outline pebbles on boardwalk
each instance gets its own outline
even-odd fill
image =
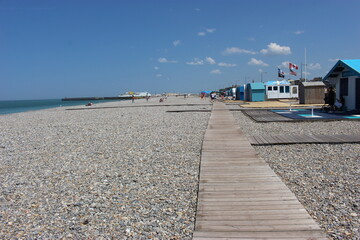
[[[283,180],[292,191],[314,219],[318,222],[331,239],[360,239],[360,153],[360,144],[297,144],[295,145],[286,145],[256,146],[255,148],[259,156],[266,160],[272,168]],[[257,123],[251,120],[240,112],[235,112],[234,115],[240,126],[247,126],[241,129],[246,135],[262,135],[271,134],[278,135],[282,133],[287,134],[291,133],[300,134],[360,134],[360,121],[309,122],[287,122]]]
[[[73,111],[67,111],[63,108],[0,116],[0,225],[0,239],[25,238],[83,238],[186,239],[191,238],[194,226],[195,210],[197,194],[200,154],[202,140],[210,113],[166,113],[167,110],[196,109],[211,109],[211,106],[131,107],[142,104],[155,104],[156,98],[148,103],[139,100],[132,104],[128,102],[118,102],[108,103],[100,106],[130,106],[130,108],[97,109]],[[198,99],[183,99],[174,97],[167,100],[164,104],[209,103]]]

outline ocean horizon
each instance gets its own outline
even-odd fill
[[[44,99],[40,100],[4,100],[0,101],[0,115],[10,114],[15,113],[40,110],[53,108],[65,106],[72,106],[85,105],[90,102],[88,100],[74,101],[62,101],[62,99]],[[92,103],[99,103],[117,101],[123,101],[121,100],[91,100]]]

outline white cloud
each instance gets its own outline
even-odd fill
[[[159,67],[155,66],[154,68],[155,70],[159,70]]]
[[[198,58],[194,58],[192,61],[188,62],[186,62],[186,64],[191,65],[204,65],[204,61]]]
[[[236,65],[237,64],[233,64],[220,62],[218,65],[222,67],[235,67]]]
[[[269,65],[261,60],[258,60],[254,58],[250,58],[252,59],[248,62],[248,65],[252,65],[263,66],[269,66]]]
[[[321,69],[321,65],[318,63],[311,63],[307,65],[307,69],[312,70],[314,70]]]
[[[214,69],[216,70],[213,70],[209,73],[214,74],[221,74],[222,72],[218,69]]]
[[[175,40],[174,42],[173,40],[173,45],[176,47],[181,44],[181,41],[179,40]]]
[[[304,31],[302,30],[298,30],[293,33],[296,35],[304,34]]]
[[[212,58],[210,57],[206,57],[205,61],[210,64],[216,64],[216,61]]]
[[[287,55],[291,54],[291,50],[290,47],[286,46],[281,46],[275,43],[270,43],[267,49],[262,49],[260,52],[265,55]]]
[[[217,30],[214,28],[209,28],[205,29],[205,31],[200,32],[199,31],[197,35],[200,36],[204,36],[208,33],[213,33]]]
[[[232,48],[228,48],[223,51],[224,56],[225,55],[236,54],[246,53],[244,54],[251,54],[253,55],[257,53],[249,50],[243,49],[236,47],[230,47]]]
[[[156,74],[156,77],[162,77],[164,75],[160,74]]]
[[[159,57],[158,62],[163,63],[177,63],[177,61],[173,60],[169,60],[163,57],[161,58],[160,59]]]
[[[256,39],[252,37],[248,38],[249,41],[255,41]]]
[[[341,59],[335,58],[331,58],[327,60],[330,62],[336,62]]]

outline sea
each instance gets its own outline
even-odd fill
[[[64,106],[72,106],[83,105],[85,106],[90,101],[63,101],[60,99],[47,99],[43,100],[20,100],[4,101],[0,101],[0,115],[15,113],[30,111],[46,109],[59,107]],[[113,101],[117,101],[115,100],[91,100],[91,102],[95,104],[98,103],[108,102]]]

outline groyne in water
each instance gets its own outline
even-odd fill
[[[131,99],[131,97],[79,97],[77,98],[64,98],[60,100],[65,101],[86,101],[103,100],[122,100]],[[136,98],[138,98],[137,96]]]

